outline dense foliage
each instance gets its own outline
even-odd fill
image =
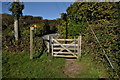
[[[17,45],[14,38],[14,29],[13,25],[14,27],[13,22],[14,24],[13,16],[8,14],[1,14],[2,16],[2,34],[3,32],[2,39],[3,49],[8,51],[17,53],[23,51],[29,51],[29,38],[30,34],[29,36],[30,32],[29,33],[30,29],[30,26],[35,25],[33,24],[37,25],[37,27],[34,31],[34,35],[35,41],[39,42],[41,44],[35,45],[40,47],[36,47],[38,48],[41,47],[42,50],[43,45],[42,47],[43,43],[42,45],[43,42],[41,38],[41,36],[45,35],[45,34],[57,32],[56,31],[57,27],[56,29],[57,21],[55,20],[43,20],[43,18],[41,17],[35,17],[28,15],[20,17],[19,26],[20,24],[20,39]]]
[[[67,13],[66,15],[62,14],[61,16],[64,18],[65,15],[67,18],[67,20],[62,19],[60,20],[61,24],[58,27],[58,32],[64,35],[63,36],[64,38],[66,34],[66,20],[67,21],[67,28],[68,38],[79,37],[77,36],[82,35],[82,54],[94,54],[95,60],[98,60],[98,62],[102,62],[101,61],[106,64],[109,65],[107,61],[106,60],[105,56],[102,51],[103,48],[106,52],[106,53],[110,59],[110,60],[115,68],[115,70],[120,76],[120,70],[119,65],[120,67],[119,59],[120,61],[120,54],[119,56],[120,50],[120,43],[119,38],[120,30],[120,26],[118,22],[120,19],[119,13],[120,9],[120,3],[110,3],[100,2],[102,3],[94,2],[85,2],[87,3],[81,2],[75,2],[74,4],[70,5],[71,6],[66,9]],[[96,40],[94,35],[93,34],[91,30],[91,28],[92,28],[99,40],[101,45],[104,47],[102,48],[100,47]],[[115,73],[112,73],[112,68],[111,70],[110,66],[107,66],[108,70],[110,70],[109,73],[113,76],[109,76],[111,77],[116,76]]]

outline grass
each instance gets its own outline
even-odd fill
[[[67,76],[63,74],[63,70],[62,70],[64,67],[64,61],[65,63],[64,59],[60,58],[57,58],[47,57],[45,51],[44,54],[39,58],[38,58],[31,60],[29,58],[29,53],[27,52],[22,53],[18,53],[17,55],[12,54],[14,53],[9,53],[5,51],[3,51],[3,55],[2,55],[3,57],[2,62],[3,78],[66,78]]]
[[[44,53],[40,58],[36,58],[32,60],[29,59],[29,52],[22,52],[17,54],[11,53],[8,52],[3,50],[2,57],[2,70],[3,78],[68,78],[67,75],[64,74],[63,71],[65,63],[65,59],[63,58],[54,58],[50,56],[47,56],[47,54],[45,51]],[[100,64],[96,64],[94,60],[93,62],[93,56],[91,55],[82,55],[82,57],[78,59],[77,60],[78,63],[80,63],[80,67],[79,74],[75,76],[77,77],[75,78],[108,78],[108,75],[104,67]]]
[[[106,70],[102,64],[101,62],[101,64],[97,64],[96,61],[93,60],[93,56],[89,54],[87,55],[83,55],[82,57],[78,59],[78,63],[80,63],[80,70],[78,75],[76,76],[79,78],[108,78],[108,75]]]

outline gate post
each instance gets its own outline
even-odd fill
[[[82,36],[80,34],[80,57],[81,55],[81,44]]]
[[[51,46],[52,52],[51,50],[52,53],[52,57],[53,55],[53,36],[51,36]]]
[[[47,52],[50,53],[50,36],[48,34],[48,38],[46,39],[48,39],[47,44],[47,48],[48,48]]]
[[[33,59],[33,33],[34,27],[32,27],[34,26],[30,27],[30,59]]]
[[[78,57],[82,56],[81,55],[81,36],[79,36],[78,39]]]

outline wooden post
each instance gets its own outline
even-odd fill
[[[78,39],[78,57],[82,56],[81,55],[81,36],[79,36]]]
[[[30,27],[30,59],[33,59],[33,33],[34,27]]]
[[[51,49],[52,43],[51,36],[49,36],[49,42],[50,40],[49,45],[49,51],[51,54],[52,50],[52,47]]]
[[[76,48],[75,39],[75,35],[74,38],[74,42],[73,40],[74,44],[74,53],[76,53]]]
[[[80,57],[81,55],[81,44],[82,36],[80,36]]]
[[[50,53],[50,36],[48,34],[48,38],[46,39],[48,39],[47,46],[48,49],[47,52]]]
[[[19,25],[19,20],[18,19],[14,19],[14,30],[15,40],[18,41],[19,35],[18,36],[18,31],[19,27],[18,29]]]
[[[78,47],[77,45],[78,51],[78,57],[80,57],[80,47],[79,49],[80,43],[80,37],[78,37]]]
[[[52,53],[52,57],[53,55],[53,37],[51,35],[51,43]]]

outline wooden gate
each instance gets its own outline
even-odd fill
[[[68,58],[76,57],[77,58],[81,56],[81,36],[78,37],[78,39],[73,38],[75,39],[56,39],[51,36],[50,40],[50,44],[51,50],[48,51],[51,51],[52,55],[52,56],[57,57],[70,57]],[[64,43],[67,42],[67,44]]]

